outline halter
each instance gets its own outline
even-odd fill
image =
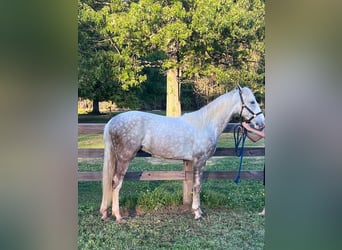
[[[239,86],[239,94],[242,105],[240,113],[240,125],[234,126],[234,131],[235,153],[237,157],[240,157],[240,162],[238,172],[236,177],[234,181],[237,184],[239,181],[242,167],[242,163],[244,152],[244,146],[247,135],[247,131],[242,125],[242,113],[244,108],[246,108],[253,116],[245,122],[249,123],[255,118],[259,115],[262,114],[262,111],[255,113],[246,105],[243,99],[242,94],[241,88]],[[239,151],[239,146],[241,142],[241,147]]]
[[[243,99],[242,94],[241,88],[237,88],[239,89],[239,94],[242,105],[240,113],[240,118],[242,122],[242,113],[244,108],[246,108],[253,116],[246,121],[248,123],[252,122],[250,121],[252,120],[258,116],[258,115],[262,114],[262,111],[258,112],[259,113],[254,113],[253,110],[250,109],[245,103]]]

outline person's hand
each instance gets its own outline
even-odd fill
[[[242,122],[242,126],[248,130],[251,130],[253,128],[250,126],[251,125],[246,122]]]

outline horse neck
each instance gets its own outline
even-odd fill
[[[215,130],[215,133],[219,136],[225,128],[231,119],[233,114],[239,112],[240,104],[240,100],[235,89],[232,91],[220,96],[199,110],[191,113],[193,120],[197,119],[196,123],[198,127],[204,128],[208,126]]]

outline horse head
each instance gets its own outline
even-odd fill
[[[244,118],[246,121],[251,123],[254,127],[259,128],[263,128],[265,125],[265,120],[264,115],[253,93],[249,88],[245,87],[242,88],[239,84],[237,86],[239,93],[241,104],[240,116]]]

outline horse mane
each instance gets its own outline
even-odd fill
[[[214,123],[220,120],[224,123],[228,123],[229,120],[232,114],[227,115],[228,108],[234,104],[233,95],[236,93],[237,89],[235,89],[218,97],[206,105],[196,111],[184,114],[181,118],[187,121],[193,125],[200,129],[208,125],[206,124]],[[226,117],[226,119],[222,119],[222,115]],[[223,126],[227,124],[222,124]]]

